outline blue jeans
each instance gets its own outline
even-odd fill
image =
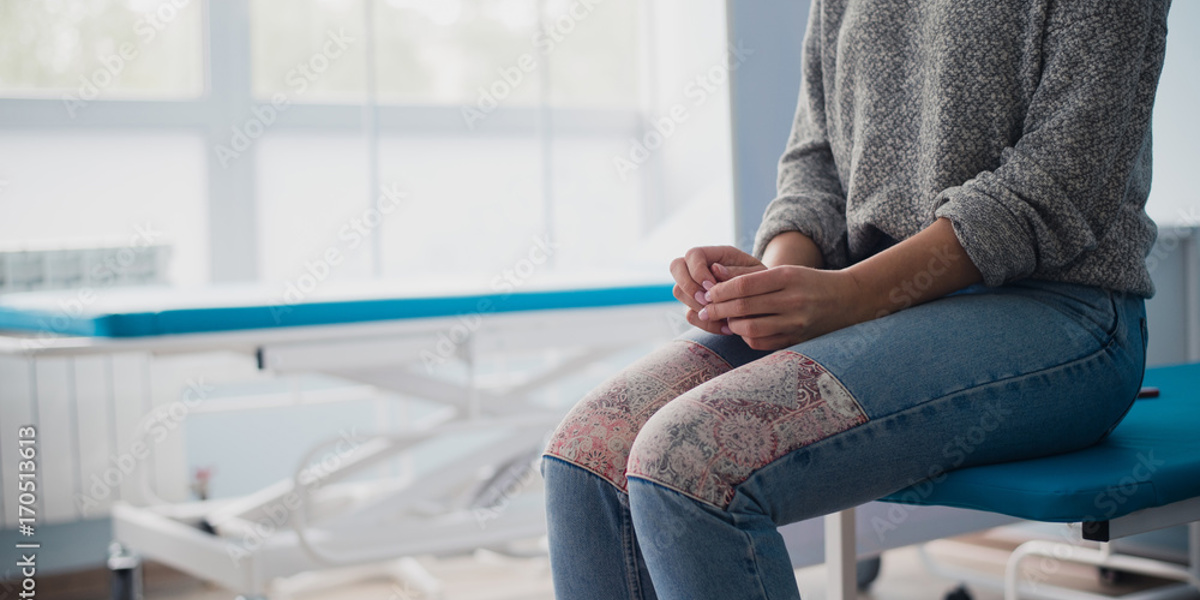
[[[588,395],[569,414],[552,437],[543,460],[551,563],[558,599],[776,599],[800,597],[778,526],[856,506],[957,468],[1038,457],[1080,449],[1098,442],[1115,427],[1135,399],[1143,375],[1146,337],[1144,302],[1138,297],[1072,284],[1026,281],[996,288],[978,286],[773,353],[751,350],[739,338],[693,331],[623,371]]]

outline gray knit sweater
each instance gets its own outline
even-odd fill
[[[1027,278],[1085,284],[1148,296],[1154,291],[1144,261],[1157,232],[1144,210],[1151,179],[1151,111],[1164,54],[1168,0],[813,0],[803,52],[803,79],[793,129],[779,166],[778,195],[768,206],[753,249],[760,258],[768,241],[782,231],[797,230],[811,237],[821,249],[828,269],[855,263],[917,233],[941,216],[951,220],[960,243],[990,286]]]

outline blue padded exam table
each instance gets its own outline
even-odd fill
[[[916,485],[881,499],[886,502],[914,505],[938,505],[998,513],[1026,520],[1080,524],[1071,537],[1060,541],[1034,540],[1021,545],[1009,558],[1004,583],[1006,600],[1029,596],[1044,598],[1111,598],[1046,585],[1047,572],[1035,570],[1030,581],[1021,582],[1021,562],[1032,555],[1167,578],[1184,583],[1137,595],[1139,599],[1196,597],[1200,586],[1200,363],[1147,369],[1144,386],[1158,388],[1160,395],[1138,399],[1118,427],[1101,443],[1080,451],[1038,459],[967,468],[949,473],[938,483]],[[1113,553],[1106,542],[1136,534],[1179,525],[1189,525],[1189,566]],[[826,517],[826,555],[831,567],[832,598],[853,598],[853,510]]]
[[[394,284],[340,285],[296,300],[264,286],[234,285],[189,289],[164,287],[126,288],[80,292],[34,292],[0,295],[0,330],[40,336],[78,336],[98,338],[134,338],[421,319],[464,315],[614,307],[674,302],[671,284],[660,282],[597,285],[531,284],[528,289],[495,289],[442,285],[435,281],[421,281],[410,285]]]

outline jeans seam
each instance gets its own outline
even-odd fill
[[[635,533],[633,529],[632,518],[630,510],[627,506],[621,506],[622,536],[624,548],[625,567],[627,577],[626,582],[631,599],[638,600],[644,599],[644,595],[641,589],[636,555],[637,551]]]
[[[627,499],[623,505],[619,499],[623,496],[627,498],[627,493],[593,471],[566,459],[546,452],[545,456],[571,467],[580,469],[599,478],[615,488],[618,494],[618,505],[620,513],[621,527],[621,534],[627,578],[626,579],[627,591],[630,595],[631,600],[644,600],[645,596],[642,589],[637,560],[637,549],[635,533],[633,529],[632,519]]]
[[[768,600],[766,589],[762,582],[761,569],[757,560],[758,553],[753,538],[738,526],[736,515],[726,509],[722,509],[663,483],[644,477],[635,477],[653,487],[655,487],[678,494],[701,505],[708,506],[725,513],[733,518],[733,525],[742,535],[746,536],[748,544],[750,561],[754,571],[753,576],[759,587],[760,597],[764,600]]]
[[[575,467],[586,471],[599,478],[615,488],[619,493],[627,493],[627,491],[604,475],[587,466],[552,452],[543,452],[542,456],[563,462]]]
[[[682,490],[670,484],[645,475],[636,474],[628,477],[628,479],[636,479],[659,486],[680,494],[703,504],[714,508],[718,510],[727,510],[727,509],[712,503],[707,500],[698,497],[684,490]]]
[[[1111,320],[1106,323],[1093,322],[1100,326],[1103,331],[1104,339],[1098,340],[1105,344],[1112,341],[1116,336],[1122,319],[1120,309],[1117,304],[1116,294],[1110,290],[1103,290],[1111,313]],[[1034,295],[1029,297],[1030,300],[1036,302],[1073,320],[1078,320],[1082,316],[1064,309],[1055,303],[1047,301]],[[1065,296],[1077,300],[1071,296]]]
[[[1123,420],[1128,414],[1136,402],[1141,388],[1144,381],[1146,366],[1146,351],[1147,345],[1146,325],[1144,317],[1138,317],[1138,329],[1142,344],[1142,361],[1138,385],[1134,397],[1130,399],[1126,407],[1120,415],[1100,437],[1097,443],[1107,438]]]
[[[758,554],[753,536],[739,528],[739,530],[746,538],[749,551],[750,564],[754,571],[753,576],[754,581],[758,584],[760,596],[764,600],[768,599],[765,587],[762,580],[761,573],[762,571],[758,563]],[[737,519],[735,518],[735,527],[737,527],[736,523]]]

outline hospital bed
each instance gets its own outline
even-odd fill
[[[110,562],[119,583],[118,597],[135,597],[137,560],[148,557],[250,596],[265,596],[273,580],[309,571],[377,562],[407,556],[465,553],[481,547],[504,549],[513,542],[537,538],[544,533],[544,515],[531,468],[545,437],[567,409],[535,401],[538,392],[626,349],[671,338],[687,327],[666,282],[623,275],[618,283],[597,275],[582,283],[561,278],[475,287],[443,281],[410,281],[403,284],[325,285],[300,298],[259,286],[216,286],[202,289],[136,288],[80,294],[76,291],[0,295],[0,352],[35,358],[135,352],[159,355],[230,351],[250,356],[262,370],[276,374],[319,373],[439,406],[408,429],[350,440],[354,448],[329,469],[315,470],[310,466],[329,445],[314,447],[293,476],[239,498],[180,503],[161,502],[149,486],[143,486],[144,505],[121,503],[112,506],[114,549]],[[362,480],[361,474],[442,438],[471,435],[488,439],[414,480]],[[482,357],[540,351],[558,348],[557,358],[521,380],[491,390],[474,377],[474,364]],[[438,588],[409,563],[400,563],[400,576]],[[446,377],[440,367],[447,363],[461,366],[459,377]]]
[[[359,440],[355,454],[315,480],[303,470],[245,497],[185,503],[117,504],[112,511],[115,546],[109,563],[117,577],[116,597],[135,595],[137,559],[148,557],[252,597],[267,595],[273,580],[330,567],[367,564],[408,556],[454,554],[482,547],[500,548],[544,533],[542,506],[516,495],[544,436],[562,414],[530,400],[534,392],[624,349],[673,337],[686,328],[666,282],[647,280],[631,285],[627,279],[535,282],[516,290],[454,288],[442,282],[400,286],[333,286],[295,301],[284,301],[259,287],[224,286],[188,291],[161,289],[114,290],[75,306],[63,292],[0,296],[0,352],[40,356],[136,351],[161,354],[230,350],[252,356],[260,369],[276,373],[317,372],[432,401],[443,407],[414,429]],[[965,470],[916,497],[923,506],[907,509],[903,520],[894,519],[889,504],[871,503],[858,508],[858,528],[853,510],[826,517],[823,533],[815,520],[783,528],[795,566],[830,563],[830,598],[852,598],[856,558],[875,557],[887,549],[1012,522],[1019,518],[1071,520],[1065,508],[1037,510],[1037,493],[1017,503],[1013,494],[996,494],[992,480],[1026,482],[1021,465]],[[474,432],[492,434],[492,441],[413,483],[386,482],[369,487],[351,480],[359,473],[438,437]],[[471,367],[480,356],[546,348],[565,347],[565,358],[517,385],[490,391],[471,379]],[[1197,509],[1186,501],[1200,491],[1186,484],[1173,484],[1171,496],[1146,491],[1166,484],[1153,480],[1140,488],[1107,522],[1109,536],[1125,535],[1132,510],[1171,506],[1171,523]],[[1137,423],[1150,428],[1164,416],[1154,410],[1183,404],[1181,391],[1200,374],[1185,369],[1152,372],[1147,382],[1161,381],[1163,398],[1139,404],[1109,443],[1120,443]],[[421,368],[432,357],[462,362],[468,374],[464,381],[450,382]],[[1046,467],[1043,483],[1063,480],[1056,470],[1096,474],[1095,486],[1113,474],[1069,462]],[[432,596],[438,588],[408,562],[398,562],[399,576],[422,582]],[[1171,468],[1153,474],[1200,481],[1193,467]],[[875,518],[891,519],[887,536],[869,526]],[[1084,559],[1088,548],[1076,542],[1070,551]],[[901,491],[889,499],[913,503],[913,497]],[[288,509],[282,522],[273,516],[282,505]],[[824,533],[825,555],[814,544]],[[1095,461],[1112,460],[1117,454],[1101,454]],[[262,523],[279,525],[262,534]]]

